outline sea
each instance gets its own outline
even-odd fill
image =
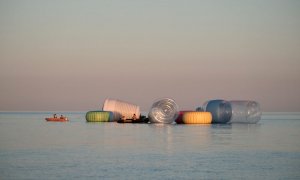
[[[0,112],[0,180],[27,179],[31,180],[64,179],[152,179],[257,179],[300,179],[300,113],[272,112],[264,112],[260,121],[256,124],[223,124],[201,125],[153,124],[122,124],[114,122],[106,123],[88,123],[85,119],[85,112]],[[53,113],[66,115],[70,122],[46,122],[45,117],[51,117]]]

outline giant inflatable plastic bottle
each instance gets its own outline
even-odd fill
[[[175,101],[169,98],[164,98],[155,102],[150,109],[148,116],[151,123],[161,123],[168,124],[174,122],[178,115],[178,106],[175,102]]]
[[[232,115],[230,121],[230,123],[257,123],[261,118],[261,112],[259,103],[258,103],[254,101],[248,101],[242,100],[244,101],[238,100],[240,101],[230,101],[230,102],[232,109]]]
[[[212,114],[212,123],[225,123],[229,122],[232,114],[232,110],[231,106],[229,102],[224,100],[212,100],[205,102],[203,105],[203,110]]]
[[[125,116],[126,119],[131,119],[135,113],[136,117],[140,117],[140,107],[134,104],[133,104],[123,101],[112,99],[106,99],[103,106],[103,111],[109,111],[113,112],[113,120],[115,121],[119,120],[122,116]]]

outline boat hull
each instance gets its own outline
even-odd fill
[[[69,120],[66,118],[45,118],[46,121],[61,122],[66,122]]]

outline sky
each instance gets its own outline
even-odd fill
[[[100,110],[106,98],[113,98],[139,105],[142,111],[147,111],[156,100],[166,97],[174,99],[181,110],[194,110],[208,100],[216,99],[235,100],[253,100],[259,102],[263,111],[300,111],[300,1],[296,0],[225,0],[185,0],[127,0],[50,0],[0,0],[0,111],[79,111]]]

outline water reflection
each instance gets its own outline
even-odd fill
[[[158,149],[162,149],[166,154],[170,155],[173,153],[174,147],[174,141],[173,136],[174,138],[173,129],[174,125],[170,124],[166,124],[156,123],[154,124],[149,124],[148,126],[153,130],[154,130],[156,135],[155,136],[152,142],[155,148],[156,147]]]
[[[208,150],[212,141],[212,135],[213,131],[212,130],[211,125],[178,125],[154,124],[150,124],[151,129],[153,129],[156,139],[152,140],[154,144],[158,143],[161,147],[156,147],[163,149],[167,154],[171,154],[185,152],[183,153],[193,152],[197,149],[202,150]]]
[[[212,124],[211,128],[212,130],[211,136],[212,142],[213,145],[217,147],[219,146],[230,145],[232,141],[232,125],[230,124]]]

